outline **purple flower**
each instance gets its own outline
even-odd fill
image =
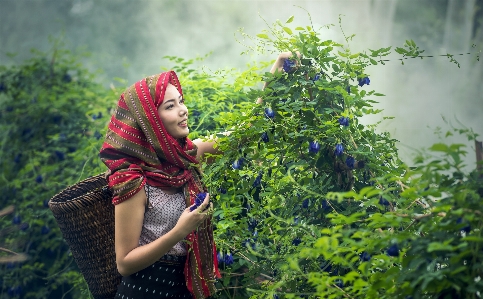
[[[387,255],[390,256],[396,257],[399,256],[399,249],[397,244],[394,244],[390,246],[386,251]]]
[[[219,187],[218,190],[218,192],[222,194],[226,194],[227,190],[225,188],[221,187]]]
[[[226,265],[232,265],[234,261],[234,259],[231,253],[227,253],[224,258],[224,261]]]
[[[320,150],[320,146],[318,142],[316,141],[311,141],[309,144],[309,153],[313,153],[315,154]]]
[[[371,255],[368,253],[364,251],[364,253],[363,251],[360,255],[360,260],[363,261],[369,261],[371,259]]]
[[[295,69],[296,63],[295,61],[289,59],[285,59],[284,63],[283,64],[283,70],[288,73],[292,72]]]
[[[314,82],[320,79],[321,75],[320,73],[317,73],[312,80]]]
[[[40,175],[38,175],[35,180],[37,183],[42,183],[43,179],[44,178]]]
[[[309,199],[305,199],[302,204],[302,207],[307,209],[309,206]]]
[[[265,108],[264,113],[265,117],[270,118],[268,119],[273,119],[275,115],[274,111],[270,108]]]
[[[292,245],[297,246],[301,243],[301,239],[298,237],[297,236],[294,240],[293,238]]]
[[[341,156],[344,150],[344,148],[342,144],[337,144],[335,147],[335,152],[334,152],[336,156]]]
[[[261,137],[262,141],[267,142],[269,141],[269,137],[267,133],[265,132],[264,132]]]
[[[354,167],[355,159],[353,157],[349,156],[350,157],[347,157],[345,162],[347,166],[351,169],[355,168]]]
[[[358,85],[362,87],[362,86],[366,84],[369,85],[370,83],[370,79],[368,77],[364,77],[364,78],[357,80],[359,81]]]
[[[349,118],[347,117],[340,117],[338,121],[340,125],[345,126],[349,126]]]

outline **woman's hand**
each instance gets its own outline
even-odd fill
[[[189,210],[191,206],[185,209],[178,220],[177,225],[172,229],[178,231],[176,232],[185,237],[194,230],[202,223],[208,218],[211,217],[213,210],[213,205],[209,201],[209,193],[207,193],[205,198],[203,202],[197,208],[192,211]]]
[[[290,59],[293,55],[293,53],[291,52],[284,52],[280,53],[272,67],[270,71],[270,73],[275,74],[275,72],[282,72],[283,70],[283,66],[286,60],[286,59]],[[260,98],[258,98],[256,102],[258,104],[260,104],[264,101]],[[295,53],[300,60],[301,56],[300,52],[296,51]],[[296,59],[295,64],[295,68],[299,65],[298,61]],[[266,87],[268,83],[266,81],[262,89],[262,90]]]
[[[294,55],[293,54],[292,52],[284,52],[280,53],[270,71],[273,75],[276,71],[281,72],[283,71],[283,67],[285,60],[290,58]],[[301,56],[301,55],[297,50],[296,52],[295,52],[298,58],[299,60]],[[297,67],[298,64],[298,61],[295,61]]]

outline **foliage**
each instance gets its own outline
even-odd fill
[[[381,112],[374,105],[382,94],[370,89],[370,77],[366,70],[368,65],[381,65],[392,51],[391,47],[353,54],[348,44],[354,36],[346,36],[344,44],[320,38],[320,32],[311,26],[291,28],[292,17],[285,24],[278,22],[255,37],[244,35],[257,43],[251,49],[257,52],[299,51],[301,57],[294,55],[281,73],[261,73],[270,63],[251,64],[242,73],[232,70],[205,72],[195,65],[204,58],[189,59],[167,57],[180,78],[190,111],[191,139],[228,129],[232,134],[219,137],[219,148],[225,152],[214,164],[204,166],[205,180],[215,204],[215,232],[223,278],[217,282],[220,298],[432,298],[457,297],[474,298],[481,287],[482,252],[481,245],[481,181],[477,173],[463,174],[461,158],[466,153],[462,145],[435,144],[430,150],[443,154],[437,158],[419,157],[414,167],[408,167],[399,160],[395,141],[389,134],[376,132],[377,125],[363,125],[359,120],[366,115]],[[0,265],[1,289],[0,298],[87,298],[88,290],[72,259],[46,203],[48,199],[65,187],[106,169],[97,157],[111,109],[125,86],[108,89],[96,82],[96,76],[82,68],[75,56],[56,45],[51,54],[38,53],[30,60],[19,66],[0,68],[0,135],[2,183],[0,187],[1,204],[16,205],[15,215],[0,217],[2,247],[29,255],[29,259],[21,263]],[[411,39],[394,50],[404,58],[420,56],[422,52]],[[471,131],[461,131],[472,139],[477,137]],[[265,89],[258,88],[262,81],[268,82]],[[257,98],[263,98],[263,104],[254,104]]]
[[[395,142],[387,133],[377,133],[374,125],[365,126],[359,120],[365,115],[381,112],[373,106],[380,94],[371,89],[366,66],[383,64],[392,47],[352,54],[348,45],[353,36],[345,37],[346,44],[320,39],[320,33],[310,26],[290,28],[291,18],[284,24],[279,21],[255,37],[252,49],[258,52],[274,47],[275,52],[285,51],[300,52],[301,58],[294,54],[281,73],[264,73],[263,80],[269,83],[264,90],[250,89],[247,93],[252,101],[237,106],[238,110],[219,114],[223,125],[232,129],[230,136],[220,138],[220,148],[224,151],[215,164],[205,167],[205,180],[216,201],[216,238],[219,251],[219,261],[225,274],[219,282],[220,298],[399,298],[435,298],[439,295],[475,297],[480,284],[481,266],[481,222],[477,217],[481,212],[481,190],[477,191],[476,174],[462,174],[460,155],[465,154],[460,145],[434,145],[433,150],[444,150],[446,160],[422,162],[415,169],[406,167],[398,158]],[[413,41],[406,41],[404,46],[395,50],[404,57],[422,53]],[[458,171],[451,175],[439,173],[453,169]],[[468,225],[472,228],[463,234],[459,232]],[[255,99],[263,98],[263,104],[257,106]],[[230,263],[223,257],[230,253]]]
[[[2,241],[1,246],[13,251],[28,254],[28,260],[21,263],[9,263],[0,265],[1,288],[0,298],[72,298],[79,297],[79,286],[86,288],[53,217],[48,207],[48,200],[62,189],[90,175],[104,171],[97,158],[98,151],[109,111],[106,99],[113,93],[94,81],[94,75],[82,68],[76,57],[54,42],[54,47],[50,54],[34,51],[32,58],[21,65],[0,68],[0,122],[1,174],[0,195],[2,205],[14,205],[16,209],[14,214],[0,218]]]

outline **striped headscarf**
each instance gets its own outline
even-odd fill
[[[120,97],[117,107],[110,121],[104,142],[99,155],[101,159],[111,171],[109,178],[109,185],[114,193],[113,204],[118,204],[130,198],[144,187],[146,183],[152,186],[161,187],[182,187],[185,195],[186,205],[193,205],[197,194],[206,190],[201,181],[201,173],[196,159],[197,147],[191,140],[186,137],[180,142],[170,135],[166,130],[161,120],[157,109],[162,104],[168,84],[174,85],[182,96],[182,88],[174,71],[169,71],[151,76],[137,82],[126,90]],[[220,277],[217,264],[216,251],[213,235],[211,220],[208,219],[187,236],[188,255],[184,270],[187,286],[196,299],[205,298],[214,294],[215,290],[214,284],[215,276]]]

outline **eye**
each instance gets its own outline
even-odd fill
[[[166,109],[170,109],[174,107],[174,105],[173,104],[169,104],[166,108]]]

